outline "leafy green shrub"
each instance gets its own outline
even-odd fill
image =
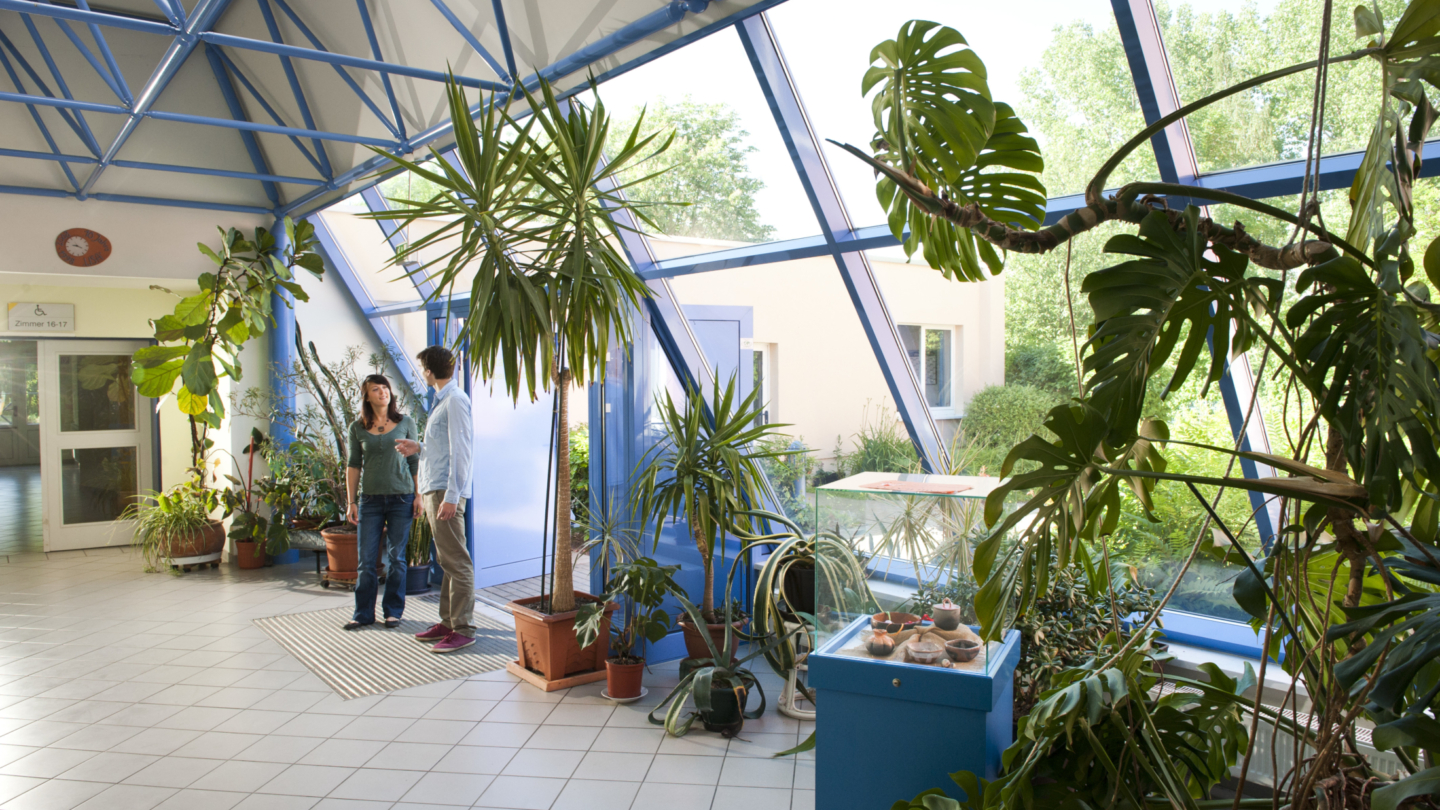
[[[894,410],[885,406],[883,402],[872,410],[872,403],[868,403],[862,413],[861,429],[854,437],[855,450],[849,454],[841,454],[837,441],[836,461],[837,467],[843,470],[847,476],[862,472],[878,472],[911,473],[920,470],[918,455],[908,433]]]
[[[589,506],[589,452],[590,448],[588,423],[577,423],[570,428],[568,440],[571,474],[570,490],[572,507],[572,514],[581,519],[585,515]]]
[[[1057,403],[1058,396],[1030,385],[987,386],[976,394],[968,404],[961,426],[973,457],[968,466],[978,470],[983,467],[988,475],[997,475],[1009,450],[1040,429],[1047,411]]]
[[[1076,395],[1076,375],[1073,359],[1065,356],[1056,345],[1023,345],[1007,347],[1005,362],[1005,381],[1007,386],[1022,385],[1031,386],[1055,395],[1061,399]]]

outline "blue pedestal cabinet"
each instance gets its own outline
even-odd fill
[[[992,780],[999,769],[1001,752],[1012,743],[1013,672],[1020,654],[1019,633],[1009,630],[1003,643],[991,645],[992,656],[984,671],[942,668],[840,653],[867,627],[868,619],[862,617],[827,640],[809,659],[809,683],[819,690],[820,705],[816,723],[816,807],[828,810],[886,810],[898,799],[908,800],[924,790],[939,787],[957,799],[960,793],[948,774],[966,769]]]

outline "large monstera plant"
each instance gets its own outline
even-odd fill
[[[1125,496],[1148,514],[1156,486],[1181,487],[1207,517],[1184,565],[1203,553],[1237,565],[1234,593],[1270,653],[1261,670],[1275,661],[1310,695],[1312,723],[1295,724],[1217,677],[1194,700],[1156,702],[1150,639],[1160,608],[1082,668],[1054,679],[1006,757],[1001,779],[988,785],[958,774],[965,800],[922,794],[912,806],[992,808],[1047,804],[1200,807],[1218,776],[1239,761],[1244,780],[1262,721],[1273,727],[1275,745],[1298,736],[1310,750],[1281,782],[1278,801],[1289,807],[1396,807],[1440,789],[1440,454],[1440,305],[1440,243],[1411,246],[1417,222],[1436,214],[1417,210],[1412,186],[1420,175],[1422,148],[1438,113],[1429,98],[1440,86],[1440,1],[1414,0],[1391,24],[1366,5],[1353,11],[1359,48],[1332,56],[1329,9],[1317,59],[1253,78],[1184,106],[1138,133],[1109,158],[1086,188],[1085,205],[1051,227],[1038,228],[1039,151],[985,87],[983,65],[957,32],[914,21],[876,49],[864,89],[880,88],[873,102],[878,133],[872,152],[844,146],[875,169],[894,229],[938,271],[968,281],[997,271],[1004,252],[1046,253],[1108,221],[1135,226],[1105,243],[1115,265],[1087,276],[1083,286],[1096,319],[1082,334],[1082,395],[1051,410],[1042,430],[1012,449],[1002,467],[1006,482],[987,499],[986,519],[996,531],[976,550],[977,608],[986,638],[995,639],[1050,586],[1054,566],[1075,566],[1082,545],[1105,553]],[[1106,179],[1127,156],[1171,123],[1228,97],[1298,73],[1314,75],[1320,111],[1324,108],[1326,65],[1359,60],[1376,61],[1378,118],[1349,194],[1347,227],[1331,231],[1318,216],[1318,177],[1309,173],[1297,212],[1194,186],[1135,182],[1105,196]],[[1277,470],[1275,477],[1199,476],[1167,470],[1168,428],[1147,415],[1146,391],[1171,392],[1194,378],[1213,397],[1231,356],[1258,353],[1268,384],[1285,387],[1304,402],[1289,455],[1253,453],[1234,446],[1190,446],[1229,461],[1258,461]],[[1276,534],[1253,559],[1214,509],[1219,491],[1261,493],[1280,515]],[[1170,208],[1167,196],[1230,204],[1295,233],[1285,245],[1264,244],[1242,223],[1222,226],[1197,207]],[[1375,723],[1374,743],[1403,763],[1398,773],[1383,772],[1358,749],[1354,730],[1362,719]],[[1068,763],[1065,743],[1082,731],[1113,768],[1106,777],[1093,759]],[[1227,705],[1223,745],[1200,722]],[[1103,735],[1163,710],[1166,721],[1136,725],[1124,740]],[[1190,761],[1191,750],[1220,751],[1220,760]],[[1127,768],[1145,778],[1115,780]],[[1312,144],[1323,122],[1311,120]]]

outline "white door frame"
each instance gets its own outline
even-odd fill
[[[136,487],[139,494],[150,490],[155,482],[156,439],[153,399],[135,393],[135,428],[123,430],[60,431],[59,361],[62,356],[104,354],[129,355],[152,342],[141,340],[60,339],[56,340],[39,340],[37,356],[41,421],[40,440],[42,486],[43,545],[46,552],[129,544],[133,538],[133,528],[128,522],[102,521],[67,525],[63,521],[63,471],[60,456],[65,450],[133,446],[136,450]]]

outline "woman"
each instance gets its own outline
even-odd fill
[[[396,440],[418,440],[416,424],[397,410],[390,382],[384,375],[368,375],[361,385],[362,417],[349,426],[347,484],[347,521],[358,525],[359,574],[354,594],[356,602],[353,619],[343,627],[351,631],[374,623],[378,579],[376,567],[380,538],[385,537],[386,587],[382,605],[385,627],[398,627],[404,609],[406,578],[406,549],[413,520],[419,516],[423,504],[417,496],[418,457],[405,457],[396,451]]]

